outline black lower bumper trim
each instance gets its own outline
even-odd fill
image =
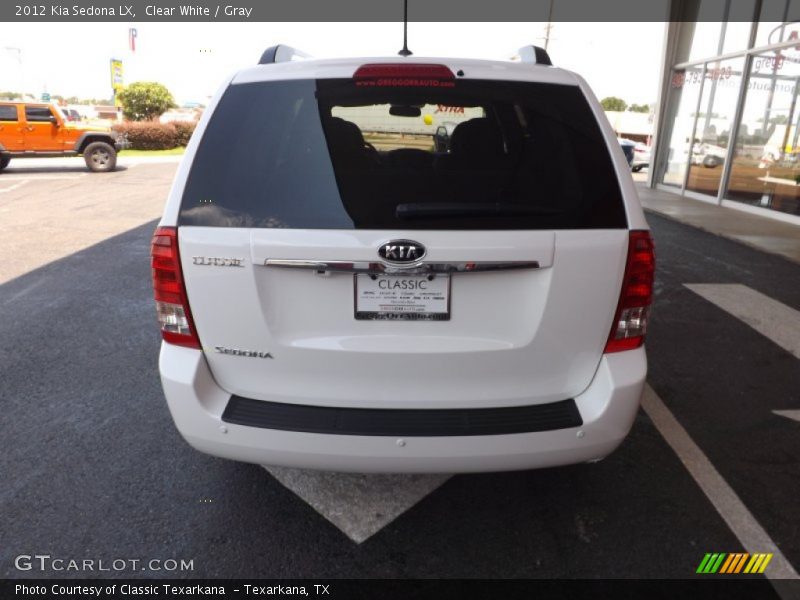
[[[279,403],[232,396],[222,416],[222,420],[228,423],[277,430],[324,434],[415,437],[426,436],[478,436],[538,432],[579,427],[584,423],[573,399],[544,404],[514,407],[466,409],[370,409],[325,407]]]

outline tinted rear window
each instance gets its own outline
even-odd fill
[[[186,184],[180,214],[180,225],[344,229],[535,229],[626,228],[624,205],[610,156],[590,108],[578,87],[551,84],[463,80],[448,88],[357,87],[352,80],[328,79],[232,84],[224,94],[203,135]]]

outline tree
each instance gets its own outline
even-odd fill
[[[156,82],[135,82],[123,89],[118,95],[123,107],[123,114],[126,119],[137,121],[150,120],[157,118],[169,109],[176,107],[173,96],[165,86]]]
[[[620,98],[616,97],[606,97],[600,101],[602,106],[605,111],[625,111],[627,104],[625,101]]]
[[[646,104],[631,104],[627,110],[631,112],[642,113],[650,113],[650,105]]]
[[[0,100],[14,100],[18,98],[22,98],[23,94],[16,92],[12,92],[4,91],[0,93]]]

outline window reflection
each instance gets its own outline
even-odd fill
[[[800,104],[797,97],[800,80],[800,0],[688,0],[680,6],[680,18],[674,41],[674,65],[701,60],[706,63],[673,70],[667,93],[661,139],[655,161],[655,178],[658,183],[698,193],[712,200],[719,197],[794,215],[800,215]],[[765,46],[787,44],[780,50],[765,51]],[[740,53],[734,58],[711,60],[711,57]],[[734,122],[741,112],[740,122]],[[725,162],[730,154],[730,166]]]
[[[800,110],[797,100],[797,84],[800,79],[800,50],[793,47],[777,52],[767,52],[754,56],[748,82],[747,94],[738,135],[727,194],[728,198],[753,205],[794,214],[800,214]]]
[[[695,114],[697,118],[693,138],[686,189],[714,196],[718,194],[724,162],[727,154],[738,96],[742,78],[743,58],[708,63],[706,70],[702,96],[698,110]]]
[[[693,133],[697,103],[700,92],[703,75],[703,69],[702,65],[684,70],[674,71],[672,75],[670,87],[670,106],[676,111],[671,120],[672,127],[662,183],[678,187],[683,186]]]

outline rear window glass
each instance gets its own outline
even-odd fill
[[[182,201],[179,224],[203,226],[349,229],[544,229],[626,228],[624,207],[612,162],[594,116],[580,90],[574,86],[458,79],[450,87],[363,87],[348,79],[321,79],[240,84],[229,86],[208,123],[191,167]]]

